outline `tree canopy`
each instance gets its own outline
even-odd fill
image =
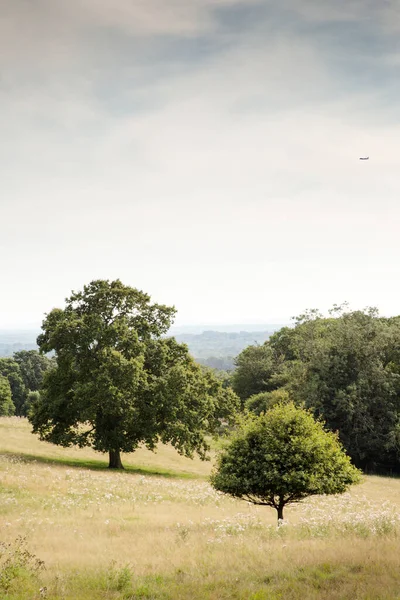
[[[15,411],[15,407],[12,400],[12,394],[10,385],[8,379],[0,374],[0,416],[9,416],[13,415]]]
[[[26,390],[19,364],[12,358],[6,358],[0,358],[0,375],[6,378],[9,384],[11,391],[12,402],[15,408],[16,415],[22,415],[23,407],[26,397]]]
[[[270,506],[277,510],[278,520],[283,519],[283,509],[288,503],[298,502],[311,495],[343,493],[351,484],[359,480],[360,474],[342,449],[336,434],[324,430],[322,423],[314,420],[310,412],[295,406],[292,402],[275,406],[259,417],[249,416],[244,419],[228,445],[218,456],[216,468],[211,477],[211,483],[215,489],[255,504]]]
[[[41,354],[36,350],[21,350],[13,354],[13,359],[19,366],[24,384],[27,390],[32,391],[38,391],[42,385],[44,373],[55,366],[55,361],[54,357],[50,358],[48,356]]]
[[[0,375],[6,377],[11,389],[12,401],[15,408],[15,412],[17,416],[26,416],[29,403],[28,398],[30,391],[38,391],[42,384],[44,373],[55,365],[55,359],[42,355],[36,350],[23,350],[14,353],[12,357],[0,358]]]
[[[245,405],[245,409],[252,412],[257,415],[259,415],[264,412],[265,412],[277,404],[288,403],[290,400],[290,396],[287,390],[283,388],[279,388],[270,392],[261,392],[250,397],[246,400]]]
[[[41,439],[64,446],[90,446],[99,451],[109,453],[109,467],[122,468],[120,452],[132,452],[142,443],[153,451],[159,441],[171,443],[180,453],[191,457],[195,451],[204,459],[209,448],[205,435],[216,430],[221,418],[228,418],[238,402],[232,390],[223,388],[222,384],[210,371],[201,369],[190,356],[186,346],[166,337],[176,311],[173,307],[151,303],[148,295],[141,291],[124,285],[119,281],[96,280],[66,299],[65,309],[53,309],[44,320],[38,342],[41,352],[55,351],[57,366],[45,373],[40,398],[33,402],[29,416],[34,432],[39,433]]]
[[[286,374],[286,387],[293,398],[311,408],[316,416],[321,415],[330,429],[339,432],[340,439],[355,464],[364,470],[381,471],[399,470],[400,454],[400,318],[380,318],[375,308],[364,311],[350,311],[345,307],[334,307],[329,318],[323,318],[316,310],[306,313],[297,319],[295,328],[276,333],[270,338],[272,352],[284,354]]]
[[[279,372],[280,362],[268,342],[266,342],[262,345],[249,346],[242,351],[235,360],[235,369],[232,375],[232,387],[241,400],[244,401],[251,396],[262,392],[271,391],[277,388],[280,384],[278,376]]]
[[[340,440],[355,465],[367,472],[389,473],[400,472],[400,317],[382,318],[374,307],[363,311],[350,311],[346,305],[333,307],[328,317],[323,317],[318,310],[309,310],[295,319],[294,327],[285,327],[273,334],[263,347],[255,346],[247,348],[237,357],[238,371],[232,378],[241,384],[236,389],[245,400],[244,405],[258,414],[270,403],[271,398],[257,394],[275,391],[286,391],[296,404],[311,408],[315,417],[322,416],[328,428],[339,433]]]

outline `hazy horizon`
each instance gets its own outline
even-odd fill
[[[0,82],[2,146],[0,215],[3,225],[0,241],[3,259],[0,327],[36,327],[54,306],[62,307],[66,296],[95,279],[116,279],[149,293],[153,301],[177,306],[176,327],[190,324],[284,322],[308,308],[326,309],[347,299],[353,309],[376,305],[384,315],[397,314],[400,280],[398,267],[400,206],[398,98],[400,94],[399,5],[394,1],[328,0],[320,4],[310,0],[170,0],[116,0],[110,4],[103,0],[37,1],[12,0],[0,6]]]
[[[244,331],[253,332],[260,331],[275,330],[286,325],[290,325],[290,322],[270,322],[266,323],[195,323],[179,325],[173,324],[170,330],[172,332],[181,331],[189,334],[192,330],[197,332],[200,330],[205,331],[209,330],[225,332]],[[0,334],[4,334],[11,333],[16,334],[20,333],[35,334],[41,330],[41,325],[31,325],[33,326],[19,327],[0,327]]]

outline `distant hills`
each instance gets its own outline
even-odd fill
[[[268,340],[274,329],[261,331],[217,331],[213,330],[195,334],[191,333],[175,334],[175,337],[178,342],[187,344],[192,355],[200,363],[215,368],[223,370],[232,370],[234,367],[234,359],[246,346],[257,344],[261,344]]]
[[[37,349],[36,339],[39,334],[39,331],[29,330],[0,330],[0,356],[12,356],[14,352],[17,352],[21,350],[30,350]]]
[[[172,327],[169,334],[174,336],[178,342],[187,344],[192,355],[200,363],[215,368],[225,370],[230,370],[234,368],[234,359],[243,349],[249,345],[264,343],[274,331],[279,329],[284,325],[270,324],[234,324],[216,326],[196,325],[190,326]],[[36,341],[39,331],[29,330],[0,330],[0,356],[12,356],[16,351],[37,349]]]
[[[263,324],[230,324],[214,325],[216,324],[191,325],[179,326],[173,325],[170,330],[171,335],[175,336],[182,334],[200,334],[211,331],[215,332],[228,333],[253,332],[266,332],[264,331],[273,332],[282,328],[285,324],[271,324],[265,323]]]

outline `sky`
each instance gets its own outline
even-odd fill
[[[0,171],[1,269],[0,328],[36,327],[53,307],[63,307],[65,298],[94,279],[117,279],[150,294],[153,301],[176,306],[176,325],[211,323],[284,323],[307,308],[326,309],[347,300],[354,309],[377,305],[383,315],[399,314],[400,128],[400,5],[397,0],[245,0],[0,0]]]

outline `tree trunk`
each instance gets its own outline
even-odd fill
[[[284,504],[280,503],[279,504],[277,507],[278,519],[278,525],[280,520],[281,522],[283,519],[283,512]]]
[[[109,468],[112,469],[122,469],[124,468],[121,461],[120,452],[119,450],[109,450]]]

